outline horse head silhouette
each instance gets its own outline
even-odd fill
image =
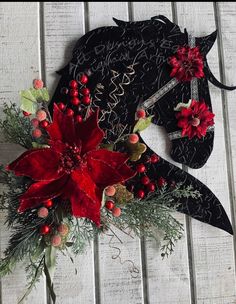
[[[174,109],[179,102],[186,102],[191,99],[204,100],[211,110],[210,95],[208,85],[208,80],[221,87],[228,88],[219,83],[211,73],[207,64],[206,57],[216,38],[216,31],[205,37],[197,38],[189,36],[187,31],[181,32],[180,28],[163,16],[158,16],[145,21],[135,22],[126,22],[114,19],[118,26],[101,27],[89,32],[79,39],[74,49],[71,61],[59,73],[61,77],[51,103],[51,112],[53,103],[63,101],[72,107],[74,111],[80,111],[78,107],[70,105],[70,101],[65,89],[71,79],[79,79],[81,73],[87,73],[89,77],[89,86],[93,95],[92,109],[96,107],[100,107],[100,125],[106,132],[105,143],[114,142],[123,135],[131,133],[135,122],[137,108],[145,108],[148,114],[153,115],[152,123],[164,126],[172,142],[172,148],[171,155],[174,160],[194,168],[200,167],[205,163],[212,151],[214,135],[213,128],[209,129],[205,137],[201,139],[196,138],[190,139],[181,136],[177,124]],[[194,218],[222,229],[232,234],[232,227],[227,215],[218,199],[207,187],[194,177],[160,157],[159,161],[148,165],[148,176],[153,180],[163,177],[168,181],[183,182],[186,186],[190,185],[201,192],[201,197],[197,201],[192,198],[182,198],[177,203],[177,210]],[[204,71],[205,77],[182,83],[170,77],[170,68],[168,60],[176,51],[178,46],[198,46],[204,60]],[[138,175],[132,181],[133,192],[143,186]],[[148,148],[137,164],[145,163],[145,159],[156,153]]]

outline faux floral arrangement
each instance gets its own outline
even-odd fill
[[[10,273],[18,262],[24,261],[29,277],[28,289],[19,302],[22,303],[40,277],[44,272],[53,303],[57,302],[53,286],[53,275],[57,253],[62,250],[66,255],[68,250],[75,254],[83,253],[84,245],[106,231],[111,231],[115,227],[126,233],[127,229],[135,235],[156,238],[154,227],[163,231],[162,257],[168,256],[173,250],[174,244],[182,236],[183,226],[173,217],[172,212],[176,207],[176,202],[182,197],[198,198],[201,194],[193,189],[161,177],[157,180],[152,180],[148,177],[147,168],[159,161],[159,156],[155,154],[149,156],[145,155],[146,145],[140,141],[139,132],[151,124],[151,117],[147,117],[144,109],[138,109],[136,115],[137,119],[132,133],[111,144],[104,141],[105,132],[99,126],[99,108],[93,106],[92,94],[87,86],[88,78],[84,73],[78,81],[73,80],[68,84],[71,107],[61,102],[54,104],[52,118],[48,108],[50,97],[41,80],[34,80],[32,89],[21,91],[20,96],[21,103],[19,107],[14,104],[4,105],[5,118],[0,122],[0,126],[7,141],[22,145],[27,150],[10,164],[1,166],[1,177],[6,186],[0,198],[0,212],[6,212],[6,223],[12,233],[4,256],[0,261],[0,277]],[[132,182],[138,176],[142,187],[135,191]]]

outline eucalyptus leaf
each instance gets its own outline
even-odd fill
[[[50,293],[51,298],[53,302],[53,304],[56,303],[56,295],[54,291],[53,282],[54,275],[55,271],[56,263],[56,248],[52,246],[50,246],[46,248],[45,253],[44,267],[44,271],[46,278],[47,285]]]
[[[51,281],[53,281],[54,274],[56,265],[56,248],[54,246],[50,246],[46,248],[45,253],[45,263],[47,267],[50,277]]]
[[[69,247],[73,246],[74,243],[72,242],[68,242],[70,241],[66,242],[66,246]]]
[[[140,118],[135,125],[133,131],[134,133],[143,131],[145,129],[150,125],[153,117],[153,116],[153,115],[146,118]]]
[[[35,97],[32,94],[29,90],[25,90],[20,92],[20,98],[21,104],[20,109],[24,111],[33,114],[35,114],[37,110],[37,105]]]
[[[21,106],[20,108],[24,111],[28,112],[32,114],[35,114],[37,110],[38,106],[37,107],[37,102],[48,102],[50,98],[47,88],[37,89],[31,88],[29,89],[20,91],[20,96]]]
[[[183,107],[184,108],[189,108],[191,104],[192,100],[191,99],[186,103],[178,103],[177,105],[174,109],[174,111],[181,111]]]
[[[102,196],[102,200],[101,205],[102,207],[105,206],[106,198],[105,190],[104,189]]]
[[[119,205],[123,205],[123,206],[130,202],[131,202],[134,197],[133,193],[127,190],[126,186],[125,186],[121,184],[116,184],[115,187],[116,191],[114,197],[113,197],[115,202]]]
[[[36,142],[32,142],[32,147],[35,148],[49,148],[49,146],[45,144],[41,144]]]
[[[129,153],[129,159],[132,161],[137,161],[141,158],[142,154],[146,151],[147,148],[145,144],[138,142],[134,144],[132,144],[128,142],[127,145],[127,146]]]
[[[46,258],[45,256],[44,267],[44,271],[46,278],[46,282],[49,292],[51,298],[53,302],[53,304],[57,303],[56,302],[56,293],[55,295],[53,283],[48,267],[48,265],[46,263]]]
[[[43,87],[45,88],[39,89],[35,89],[33,88],[29,89],[29,90],[36,100],[38,102],[43,102],[41,101],[48,102],[50,98],[49,95],[47,88]]]
[[[112,143],[110,144],[102,144],[99,146],[103,149],[106,149],[110,151],[113,151],[114,147],[114,144]]]

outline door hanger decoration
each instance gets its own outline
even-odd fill
[[[77,41],[70,62],[59,72],[61,76],[54,95],[50,98],[48,91],[41,80],[34,80],[32,88],[20,92],[20,108],[14,104],[4,104],[4,117],[0,125],[7,141],[21,145],[26,150],[17,159],[0,167],[2,179],[6,186],[1,196],[0,211],[6,213],[6,225],[12,231],[4,256],[0,261],[0,277],[10,273],[18,262],[24,261],[30,279],[27,290],[19,303],[28,295],[41,275],[45,274],[52,301],[57,302],[53,286],[53,276],[55,268],[57,253],[61,251],[72,259],[71,254],[82,254],[85,245],[99,235],[106,234],[115,237],[115,229],[131,236],[156,238],[155,229],[162,231],[163,239],[159,254],[164,257],[172,253],[175,243],[183,235],[183,227],[175,218],[172,211],[176,210],[232,234],[232,226],[222,205],[209,188],[191,175],[170,163],[151,150],[141,138],[141,132],[152,123],[163,126],[172,143],[171,156],[173,160],[192,168],[200,168],[206,163],[212,151],[214,138],[214,116],[208,85],[209,81],[219,88],[231,90],[236,87],[228,87],[217,81],[211,72],[207,63],[207,54],[216,40],[216,32],[204,37],[193,37],[162,15],[144,21],[136,22],[126,22],[114,19],[116,25],[92,30]]]

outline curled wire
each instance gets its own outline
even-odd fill
[[[103,95],[104,86],[100,83],[98,83],[95,89],[94,96],[94,102],[101,101],[101,95]]]
[[[122,244],[122,242],[118,236],[109,228],[109,229],[111,233],[104,233],[109,237],[110,237],[109,243],[109,247],[114,250],[116,250],[116,254],[113,254],[111,259],[118,260],[121,265],[123,265],[127,263],[129,264],[129,266],[128,268],[132,278],[136,278],[138,277],[140,272],[139,268],[135,265],[133,261],[129,259],[123,260],[122,261],[121,254],[122,252],[120,248],[113,243],[114,238],[117,238],[120,243]]]

